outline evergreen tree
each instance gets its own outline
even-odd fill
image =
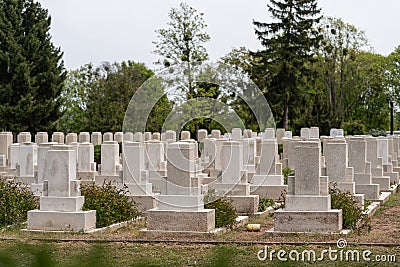
[[[60,96],[66,75],[62,59],[63,53],[52,44],[49,32],[51,23],[51,19],[47,10],[42,8],[40,4],[31,0],[0,0],[0,129],[16,132],[25,131],[35,132],[40,131],[52,131],[56,127],[55,123],[61,114],[60,110],[61,100]]]
[[[267,80],[267,84],[265,92],[267,100],[269,101],[279,126],[288,129],[290,124],[292,129],[296,128],[296,117],[302,113],[301,107],[304,107],[308,92],[305,86],[306,77],[311,74],[308,67],[309,63],[313,58],[313,51],[318,45],[322,37],[316,27],[322,17],[319,15],[320,11],[317,5],[317,0],[271,0],[268,9],[274,21],[270,23],[258,22],[254,21],[253,23],[256,27],[255,32],[265,49],[257,54],[257,56],[262,56],[263,60],[262,64],[269,73],[262,75]]]

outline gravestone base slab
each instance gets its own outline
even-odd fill
[[[27,229],[30,230],[53,231],[88,231],[92,230],[96,228],[96,210],[87,211],[69,212],[52,211],[32,210],[28,212]]]
[[[398,184],[399,182],[399,173],[395,172],[392,172],[388,173],[384,172],[384,176],[389,176],[390,178],[390,182],[395,183],[393,184]]]
[[[247,184],[234,184],[218,183],[214,183],[209,185],[209,189],[214,189],[218,195],[224,195],[228,194],[230,196],[249,196],[250,194],[250,184],[246,183]]]
[[[227,199],[232,200],[232,203],[236,210],[238,214],[243,215],[255,215],[258,211],[259,199],[259,195],[238,196],[233,196],[229,195],[228,194]]]
[[[177,231],[182,232],[186,231],[191,232],[209,232],[215,229],[215,209],[205,209],[197,211],[184,211],[162,210],[155,208],[148,210],[147,223],[147,230],[162,231]]]
[[[32,183],[31,186],[31,191],[34,195],[35,196],[42,196],[42,195],[44,191],[44,184],[42,183],[38,184]]]
[[[364,194],[365,199],[370,200],[375,200],[379,199],[379,190],[380,192],[379,184],[356,184],[355,188],[357,194]]]
[[[260,197],[264,197],[269,198],[275,200],[279,200],[279,199],[281,196],[282,192],[286,191],[287,193],[288,189],[287,185],[261,185],[259,186],[251,185],[250,190],[252,195],[259,195]]]
[[[149,178],[149,183],[151,183],[153,187],[153,192],[161,193],[162,194],[166,194],[167,190],[167,180],[163,177],[159,176],[161,177],[155,177]]]
[[[114,185],[115,185],[120,182],[121,182],[120,176],[106,176],[99,175],[95,176],[95,182],[97,185],[101,185],[110,183]]]
[[[343,192],[350,192],[353,196],[355,193],[355,182],[336,182],[336,188]]]
[[[284,184],[284,179],[283,175],[254,175],[253,179],[252,180],[253,186],[258,185],[272,185],[279,186]]]
[[[159,194],[156,194],[152,195],[145,195],[129,196],[129,198],[133,200],[137,205],[138,210],[143,213],[148,211],[150,209],[157,207],[157,203],[156,196]]]
[[[381,177],[372,177],[372,183],[375,184],[379,184],[380,191],[388,191],[390,188],[390,177],[388,176],[385,176]]]
[[[305,232],[334,233],[338,232],[342,230],[342,211],[333,209],[328,211],[288,211],[281,209],[274,212],[274,230],[280,232]]]
[[[85,182],[88,181],[95,181],[96,174],[97,176],[98,174],[98,173],[94,171],[89,171],[91,172],[77,172],[76,176],[78,180],[85,181]]]
[[[286,211],[329,211],[331,207],[331,196],[329,195],[324,196],[308,195],[286,195],[285,202]]]
[[[50,211],[71,212],[76,212],[81,210],[85,200],[84,196],[70,197],[60,197],[46,196],[42,196],[40,199],[40,210],[43,211]]]
[[[36,181],[35,177],[16,177],[15,180],[17,182],[19,182],[23,184],[30,185],[33,183],[37,182]]]

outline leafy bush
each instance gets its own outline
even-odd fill
[[[372,129],[366,134],[371,135],[374,137],[384,136],[385,138],[387,135],[386,130],[382,129]]]
[[[137,205],[127,194],[127,189],[125,188],[119,189],[109,183],[105,183],[101,186],[93,184],[82,184],[81,189],[82,195],[85,196],[85,202],[82,210],[96,210],[96,227],[104,227],[114,223],[126,221],[137,217],[141,214],[137,209]]]
[[[226,197],[221,197],[216,195],[214,190],[209,190],[207,194],[204,197],[205,209],[215,209],[215,225],[217,228],[226,226],[227,227],[232,227],[236,223],[236,219],[238,216],[237,212],[235,208],[232,204],[232,201],[227,199]]]
[[[0,226],[2,227],[19,223],[25,222],[27,219],[27,211],[36,209],[38,208],[38,204],[33,194],[26,186],[11,180],[10,181],[0,177]]]
[[[359,206],[354,196],[352,196],[350,192],[343,192],[338,189],[334,185],[330,187],[329,192],[331,196],[331,205],[332,209],[342,209],[343,225],[343,229],[356,229],[357,224],[360,220],[364,219],[365,215],[363,214],[362,210]]]
[[[262,212],[264,211],[269,207],[274,205],[275,203],[276,202],[272,199],[263,197],[260,197],[259,200],[258,212]]]

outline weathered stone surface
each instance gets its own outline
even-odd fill
[[[166,211],[160,210],[153,209],[149,210],[148,209],[147,227],[148,230],[166,231],[174,231],[181,232],[185,231],[192,232],[209,232],[215,228],[215,210],[211,209],[205,209],[201,211]]]
[[[341,210],[319,211],[287,211],[280,209],[274,212],[274,231],[283,232],[322,232],[320,233],[329,232],[338,232],[342,230],[342,222],[343,222]]]

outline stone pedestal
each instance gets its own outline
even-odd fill
[[[119,163],[119,144],[115,141],[104,141],[101,147],[101,157],[100,174],[95,177],[96,184],[100,184],[107,183],[111,182],[113,184],[117,184],[120,180],[120,174],[121,166]],[[107,133],[103,135],[105,139],[109,139],[107,138],[111,136],[106,137]],[[112,133],[108,133],[111,134],[112,139]]]
[[[95,229],[96,221],[96,211],[82,211],[82,207],[84,203],[84,197],[80,195],[80,185],[78,180],[76,180],[76,159],[75,152],[70,146],[62,145],[54,145],[49,149],[47,153],[44,174],[44,182],[46,190],[44,190],[43,194],[40,198],[40,210],[34,210],[28,211],[28,220],[27,225],[28,230],[53,231],[87,231]]]
[[[162,194],[157,196],[158,207],[148,210],[147,225],[147,230],[152,231],[206,232],[209,232],[215,228],[215,210],[204,209],[203,196],[201,193],[201,178],[196,177],[196,147],[194,143],[188,142],[177,142],[169,144],[167,151],[167,168],[168,172],[166,194]]]
[[[68,145],[72,143],[77,143],[78,141],[78,135],[75,133],[69,133],[67,134],[65,139],[66,139],[65,143]]]
[[[81,132],[79,133],[78,142],[81,143],[90,143],[90,141],[91,143],[90,136],[89,132]],[[101,144],[101,141],[100,142]]]
[[[27,142],[28,143],[24,143],[20,144],[19,149],[19,155],[17,171],[17,180],[21,182],[26,184],[30,184],[35,182],[35,158],[37,155],[37,145],[33,143]]]
[[[94,146],[99,145],[103,144],[102,143],[102,133],[100,132],[93,132],[91,135],[91,142]]]
[[[78,149],[77,173],[77,178],[78,180],[87,181],[95,181],[95,177],[97,173],[96,168],[96,162],[94,162],[94,145],[89,142],[83,142],[79,144]],[[84,137],[80,139],[84,140]],[[86,135],[86,140],[88,139]],[[90,140],[90,135],[89,138]]]
[[[157,203],[155,197],[155,196],[152,192],[152,185],[149,181],[148,172],[145,168],[145,155],[143,143],[137,142],[124,142],[123,145],[123,183],[118,185],[121,186],[126,185],[128,189],[128,195],[134,198],[138,206],[141,211],[146,211],[155,207]]]
[[[364,194],[367,200],[375,200],[379,199],[379,195],[380,189],[379,184],[372,183],[371,162],[367,161],[367,145],[366,140],[364,136],[348,137],[347,139],[348,145],[348,165],[354,169],[354,175],[355,189],[357,194]]]
[[[288,191],[285,201],[285,208],[275,211],[274,216],[274,230],[280,232],[338,232],[342,230],[342,210],[331,210],[331,200],[328,191],[328,177],[321,175],[321,147],[319,141],[299,141],[294,148],[295,158],[295,173],[296,177],[291,177],[288,180]]]
[[[277,140],[273,137],[269,139],[262,139],[260,146],[260,157],[256,172],[252,179],[250,190],[252,194],[258,195],[261,197],[265,197],[277,200],[280,198],[282,192],[287,190],[287,185],[284,185],[284,178],[281,172],[282,164],[277,162],[278,157],[278,147]]]
[[[233,205],[237,208],[237,212],[241,214],[253,215],[258,212],[259,195],[250,195],[250,185],[248,182],[248,177],[247,172],[244,168],[243,159],[243,147],[239,141],[228,141],[224,140],[222,144],[220,155],[221,161],[221,167],[222,173],[220,179],[213,183],[209,184],[209,189],[214,189],[217,195],[224,195],[233,200]],[[233,129],[232,136],[239,138],[241,138],[241,129]],[[249,207],[256,207],[253,209],[249,209]],[[217,151],[218,149],[218,141],[217,139]],[[242,197],[240,199],[236,196]]]
[[[348,146],[345,139],[339,136],[331,139],[327,138],[324,142],[324,152],[326,168],[326,174],[329,178],[329,183],[336,183],[336,187],[343,192],[348,192],[354,196],[358,195],[357,196],[357,200],[361,201],[359,206],[363,206],[364,200],[364,194],[356,194],[356,184],[354,181],[354,171],[353,167],[348,167]]]

